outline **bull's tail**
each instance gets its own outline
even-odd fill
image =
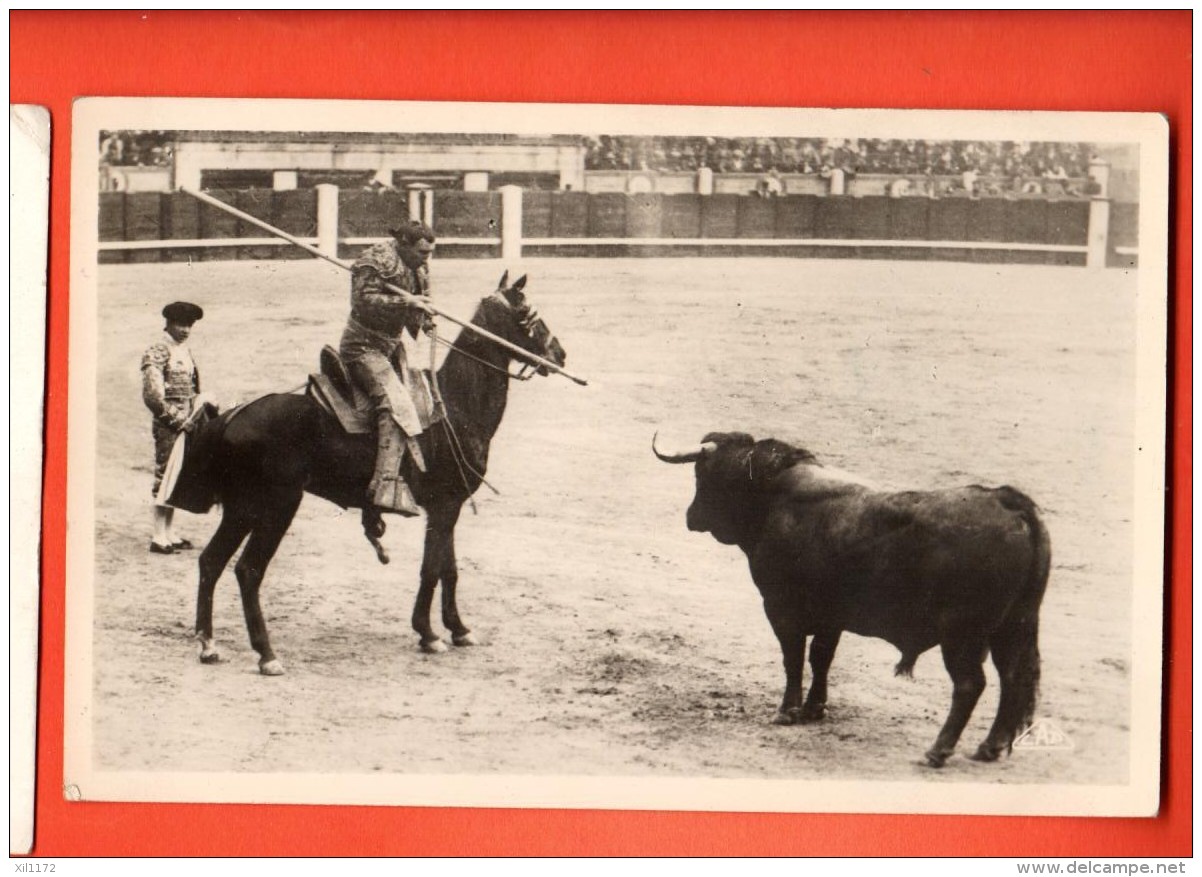
[[[1025,584],[1002,624],[991,639],[991,649],[1003,681],[1003,699],[1008,702],[999,705],[998,722],[1008,726],[1007,745],[1033,723],[1038,698],[1040,675],[1040,657],[1038,644],[1039,612],[1049,576],[1051,561],[1050,537],[1034,502],[1024,494],[1010,487],[998,488],[999,499],[1003,507],[1018,514],[1027,526],[1031,545],[1031,561]]]

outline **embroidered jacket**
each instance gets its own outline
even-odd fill
[[[151,345],[144,353],[141,364],[144,403],[160,425],[180,429],[191,412],[192,403],[199,390],[199,374],[187,343],[176,342],[170,335],[164,333],[163,339]]]
[[[385,282],[415,295],[429,296],[429,268],[424,265],[415,270],[409,269],[400,258],[395,242],[389,241],[371,246],[352,265],[351,320],[363,328],[398,340],[401,333],[414,317],[413,310],[400,296],[384,288]]]

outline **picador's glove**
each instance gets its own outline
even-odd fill
[[[432,331],[434,327],[433,315],[429,312],[418,306],[413,306],[408,309],[405,319],[405,326],[413,337],[417,336],[419,332],[424,332],[428,333]]]

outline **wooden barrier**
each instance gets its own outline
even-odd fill
[[[234,206],[248,214],[269,223],[273,221],[273,191],[268,189],[239,190]],[[254,260],[275,258],[277,251],[276,246],[247,246],[238,251],[237,258]],[[249,223],[239,222],[239,237],[261,236],[259,230]]]
[[[591,238],[603,238],[626,237],[626,207],[629,196],[619,193],[601,193],[588,196],[587,236]]]
[[[740,199],[747,196],[719,194],[704,197],[701,202],[701,238],[738,239],[738,203]]]
[[[1069,264],[1134,264],[1138,243],[1135,205],[1112,205],[1104,199],[1027,199],[788,195],[776,197],[724,194],[539,192],[505,187],[497,191],[436,191],[424,193],[419,203],[434,219],[441,254],[518,260],[523,255],[719,255],[765,253],[812,257],[917,258]],[[263,237],[254,226],[179,193],[102,193],[98,204],[99,258],[104,262],[247,258],[312,258],[303,251]],[[408,193],[399,191],[343,190],[321,185],[315,189],[216,191],[211,194],[302,239],[316,240],[321,250],[351,258],[365,245],[382,239],[409,214]]]
[[[162,194],[155,192],[130,193],[126,200],[124,215],[125,237],[130,240],[142,241],[163,239],[164,235],[162,212]],[[130,251],[127,256],[128,262],[160,261],[157,251]]]
[[[815,231],[818,197],[811,195],[800,195],[781,198],[775,200],[776,215],[775,236],[779,238],[815,238]]]
[[[236,239],[239,235],[239,221],[229,214],[210,206],[201,204],[199,210],[199,235],[201,239]],[[228,251],[222,248],[204,248],[199,251],[197,258],[202,261],[221,260],[237,257],[237,250]],[[236,203],[236,190],[214,190],[209,193],[219,200],[232,204]]]
[[[317,213],[317,192],[313,189],[275,191],[272,200],[272,224],[286,232],[301,238],[316,239],[318,234]],[[298,247],[277,247],[276,258],[287,259],[308,259],[312,257]],[[194,204],[200,203],[194,198],[185,194],[179,195]]]
[[[567,192],[557,192],[552,194],[552,213],[551,218],[552,238],[583,238],[588,237],[589,198],[593,197],[585,193]]]

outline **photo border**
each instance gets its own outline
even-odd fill
[[[512,852],[905,852],[953,852],[1062,850],[1065,837],[1128,853],[1160,854],[1188,842],[1190,675],[1188,498],[1190,483],[1189,365],[1189,164],[1188,61],[1167,49],[1188,47],[1188,13],[711,13],[701,15],[633,13],[363,13],[13,13],[12,18],[12,100],[50,105],[58,131],[53,157],[46,497],[44,511],[43,657],[40,705],[37,854],[151,852]],[[61,798],[63,561],[65,484],[68,156],[70,101],[81,94],[147,94],[289,95],[585,102],[959,107],[1122,108],[1166,111],[1174,130],[1177,217],[1170,352],[1174,357],[1171,439],[1176,490],[1170,492],[1172,614],[1166,619],[1169,673],[1165,679],[1167,743],[1161,816],[1148,821],[1039,820],[1018,830],[1006,820],[968,817],[814,817],[555,812],[465,811],[353,808],[343,811],[357,830],[315,838],[304,816],[327,808],[256,807],[256,819],[271,826],[251,839],[218,816],[227,807],[66,804]],[[379,29],[457,25],[455,51],[445,45],[408,71],[403,89],[392,84],[386,59],[345,58],[338,39],[365,27],[367,14]],[[672,74],[625,86],[648,54],[610,52],[614,44],[656,40],[666,32],[678,38],[653,55]],[[217,72],[188,53],[202,33],[205,45],[219,40],[230,62]],[[467,64],[448,74],[435,63],[458,59],[461,51],[510,63],[503,74]],[[758,51],[737,59],[714,49],[755,25]],[[815,50],[791,59],[793,78],[755,74],[784,66],[780,47],[804,44]],[[573,71],[591,65],[589,74],[548,79],[546,66],[556,60]],[[898,839],[918,819],[926,841]],[[942,88],[925,88],[922,77],[939,74]],[[131,819],[139,825],[138,839],[119,829]],[[123,47],[118,58],[102,52],[106,42]],[[864,39],[847,55],[849,30]],[[878,39],[885,33],[901,48],[892,51]],[[284,18],[305,28],[280,30]],[[1166,63],[1179,75],[1162,78]]]

